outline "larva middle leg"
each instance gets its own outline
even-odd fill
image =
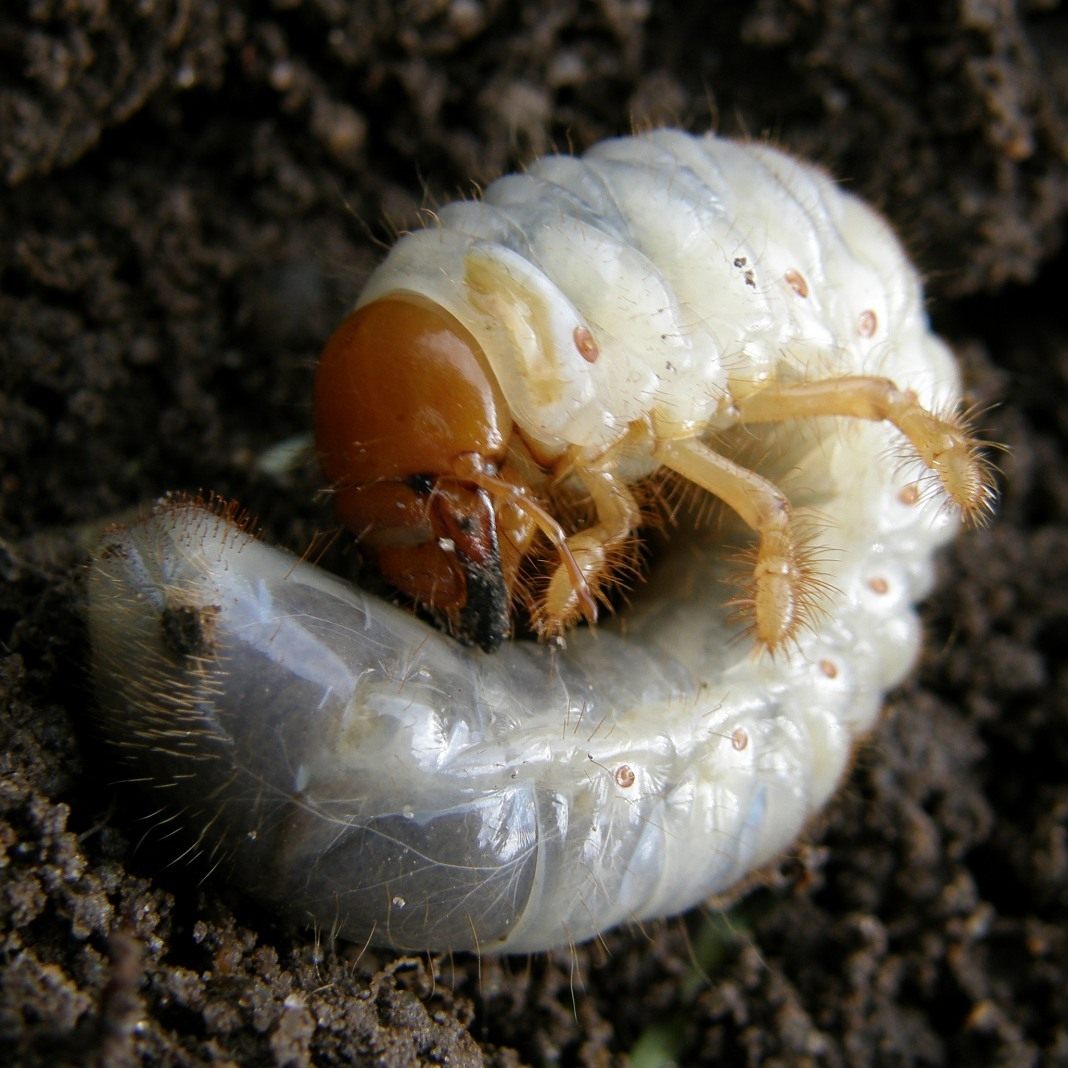
[[[725,503],[758,535],[752,581],[751,605],[755,637],[765,647],[774,650],[793,637],[805,619],[806,588],[811,580],[803,553],[794,532],[790,502],[778,487],[752,470],[737,465],[696,438],[680,441],[663,441],[656,447],[655,456],[668,468]]]

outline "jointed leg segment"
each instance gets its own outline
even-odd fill
[[[901,390],[889,379],[870,376],[846,376],[819,381],[770,385],[736,403],[742,424],[782,422],[790,419],[841,416],[891,423],[909,440],[926,466],[935,473],[948,495],[968,519],[977,519],[989,510],[993,496],[986,464],[979,455],[976,441],[962,422],[954,417],[941,417],[925,409],[911,390]]]
[[[802,621],[807,570],[792,527],[790,505],[784,494],[771,482],[753,471],[735,464],[696,438],[663,441],[656,448],[656,457],[662,464],[723,501],[759,536],[751,601],[757,639],[772,651],[789,639]]]
[[[576,468],[573,473],[591,498],[598,523],[567,537],[566,548],[577,563],[588,586],[596,592],[611,573],[613,557],[623,549],[641,520],[640,510],[630,490],[623,480],[607,465]],[[573,622],[582,610],[570,575],[562,565],[554,570],[538,607],[535,625],[543,636],[558,634]]]

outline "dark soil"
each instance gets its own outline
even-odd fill
[[[239,4],[170,0],[134,5],[46,1],[8,5],[0,21],[0,320],[3,336],[0,424],[0,1062],[7,1064],[623,1064],[632,1050],[664,1050],[686,1065],[1068,1065],[1068,587],[1068,317],[1064,316],[1068,185],[1068,13],[1054,0],[890,4],[777,0],[672,6],[641,1],[432,0]],[[772,139],[821,162],[887,211],[927,274],[935,323],[957,348],[990,437],[1007,445],[998,519],[944,555],[940,586],[927,609],[928,651],[820,824],[756,892],[724,915],[711,909],[648,929],[612,932],[603,944],[526,960],[404,960],[284,929],[231,888],[174,859],[184,847],[150,832],[137,794],[115,786],[114,764],[93,733],[75,530],[172,489],[212,489],[248,504],[274,540],[299,548],[331,521],[309,471],[281,486],[256,466],[262,451],[307,426],[312,361],[394,228],[415,222],[418,210],[558,145],[580,149],[605,136],[661,122]]]

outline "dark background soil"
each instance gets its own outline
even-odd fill
[[[680,1063],[803,1065],[1068,1065],[1068,669],[1068,476],[1064,469],[1068,403],[1065,220],[1068,215],[1068,14],[1055,0],[867,3],[801,1],[668,5],[641,0],[285,2],[230,5],[162,0],[137,5],[39,1],[6,5],[0,20],[0,359],[0,1062],[7,1064],[619,1064],[660,1037]],[[1008,445],[998,519],[944,555],[940,587],[927,609],[928,650],[833,806],[762,887],[725,915],[711,909],[642,931],[612,932],[601,945],[525,960],[398,961],[281,927],[224,884],[172,859],[184,848],[154,832],[92,731],[75,530],[171,489],[209,489],[244,500],[274,539],[298,548],[331,522],[309,471],[280,486],[255,466],[263,449],[307,427],[312,362],[394,227],[414,223],[418,210],[556,146],[583,148],[601,137],[660,122],[772,139],[821,162],[887,211],[927,275],[935,322],[958,350],[990,437]]]

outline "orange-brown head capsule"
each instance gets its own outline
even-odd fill
[[[533,523],[513,507],[496,509],[493,485],[504,462],[513,427],[504,398],[475,338],[446,309],[415,296],[397,295],[373,301],[349,315],[328,340],[317,369],[314,400],[317,449],[324,472],[334,487],[337,516],[360,537],[387,581],[445,619],[456,635],[490,650],[499,645],[510,629],[510,591],[518,564],[534,535]]]

